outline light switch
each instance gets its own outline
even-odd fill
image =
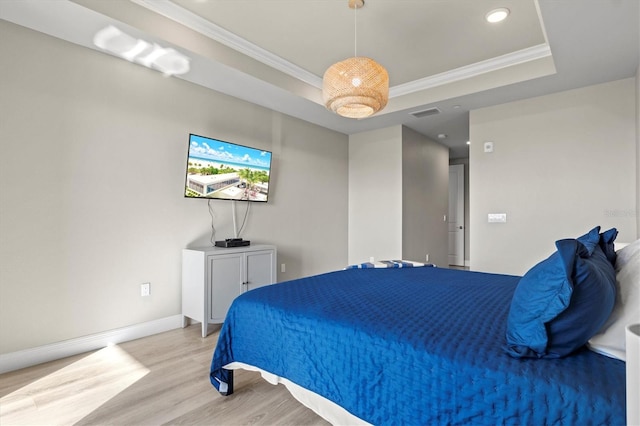
[[[507,217],[506,213],[489,213],[488,216],[488,222],[491,223],[506,223],[507,221]]]
[[[489,142],[484,142],[484,152],[487,153],[492,153],[494,149],[494,144],[495,143],[487,141]]]

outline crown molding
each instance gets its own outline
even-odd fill
[[[552,55],[550,48],[547,44],[541,44],[514,52],[451,70],[431,76],[394,86],[390,90],[390,98],[397,97],[440,86],[506,68],[523,63],[541,59]]]
[[[299,80],[318,88],[322,88],[322,78],[254,44],[207,20],[168,0],[129,0],[134,3],[166,17],[191,29],[234,50]]]
[[[275,69],[314,87],[322,90],[322,78],[256,45],[180,6],[169,0],[129,0],[132,2],[168,18],[189,28],[236,51]],[[389,98],[394,98],[463,80],[526,62],[532,61],[551,56],[551,51],[548,43],[541,44],[441,73],[391,87],[389,93]]]

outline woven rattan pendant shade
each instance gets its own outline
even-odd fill
[[[323,79],[323,98],[326,108],[342,116],[350,118],[363,118],[374,114],[385,107],[388,101],[389,81],[387,70],[372,59],[365,57],[352,57],[333,65],[326,70]]]
[[[358,56],[355,51],[353,57],[334,64],[327,69],[323,78],[323,98],[326,108],[342,116],[350,118],[364,118],[376,113],[385,107],[388,101],[389,87],[389,77],[385,68],[371,58]],[[364,0],[348,0],[349,7],[355,10],[364,6]]]

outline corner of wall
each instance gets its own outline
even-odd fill
[[[635,87],[636,103],[636,213],[636,237],[640,239],[640,63],[636,71]]]
[[[402,137],[402,149],[403,153],[402,176],[403,205],[402,218],[402,257],[409,260],[424,261],[427,253],[431,262],[440,266],[448,266],[448,225],[443,219],[448,213],[448,206],[449,150],[445,146],[422,135],[409,128],[403,126]]]

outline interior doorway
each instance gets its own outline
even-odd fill
[[[464,220],[465,203],[464,196],[464,164],[449,165],[449,196],[448,219],[448,228],[449,232],[448,243],[448,261],[449,265],[458,266],[464,266],[465,241]]]

